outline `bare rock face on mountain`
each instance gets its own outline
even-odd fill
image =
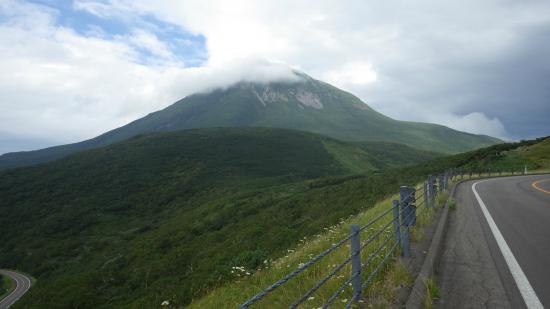
[[[270,127],[295,129],[317,133],[346,141],[384,141],[400,143],[420,149],[442,153],[454,153],[466,151],[500,142],[495,138],[461,132],[439,125],[394,120],[377,112],[352,94],[298,72],[298,81],[264,83],[240,82],[230,87],[209,92],[190,95],[162,110],[150,114],[129,124],[89,140],[73,144],[54,147],[36,151],[5,154],[0,157],[0,169],[36,164],[57,159],[78,151],[108,145],[144,133],[198,128],[219,127]]]

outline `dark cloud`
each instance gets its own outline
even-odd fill
[[[433,118],[440,114],[444,120],[444,114],[452,113],[458,118],[473,113],[482,113],[489,119],[498,119],[503,125],[505,129],[501,137],[519,139],[550,135],[550,53],[550,19],[513,27],[508,26],[500,33],[488,36],[486,43],[479,39],[487,29],[480,29],[480,33],[468,30],[469,38],[462,34],[446,30],[445,35],[433,36],[425,35],[415,38],[415,43],[406,44],[409,48],[406,55],[390,61],[380,60],[378,66],[379,82],[363,87],[358,87],[354,89],[386,113],[402,119],[413,117],[418,119],[446,123]],[[458,127],[461,129],[476,132],[484,132],[476,128]],[[483,127],[483,123],[469,125]],[[491,13],[487,12],[486,16],[490,19]],[[493,135],[498,135],[498,131],[493,131]]]

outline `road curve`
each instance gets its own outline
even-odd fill
[[[30,278],[23,274],[8,270],[4,270],[0,269],[0,274],[7,276],[13,279],[16,283],[16,288],[10,294],[0,301],[0,309],[8,308],[25,294],[30,288],[32,284]]]
[[[442,292],[439,308],[550,308],[550,243],[548,236],[550,232],[550,175],[529,175],[468,181],[459,185],[456,191],[457,206],[450,219],[444,250],[438,272]]]

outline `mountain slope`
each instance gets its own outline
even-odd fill
[[[0,172],[0,265],[29,272],[38,279],[30,293],[13,308],[154,308],[167,299],[175,308],[188,304],[190,300],[206,293],[213,287],[234,279],[230,272],[232,266],[243,266],[253,271],[267,259],[279,257],[305,236],[309,237],[344,218],[372,206],[376,201],[395,193],[399,186],[418,182],[426,176],[453,166],[462,166],[497,149],[508,152],[519,148],[515,145],[495,146],[469,153],[435,159],[413,166],[352,175],[349,171],[357,171],[380,166],[393,166],[406,153],[418,157],[433,155],[399,145],[383,143],[347,143],[310,133],[268,128],[213,128],[143,135],[106,147],[78,153],[52,163]],[[548,149],[539,147],[534,157],[547,156]]]
[[[348,176],[351,172],[396,165],[404,154],[413,158],[429,158],[435,155],[399,145],[382,143],[360,144],[346,143],[307,132],[268,128],[210,128],[140,135],[115,145],[78,153],[52,163],[0,172],[0,265],[27,271],[39,279],[27,297],[16,304],[16,308],[154,308],[167,298],[174,304],[184,305],[208,288],[231,279],[230,266],[241,265],[253,269],[274,253],[282,251],[304,235],[309,235],[387,194],[387,189],[377,187],[381,181],[396,182],[391,178],[386,180],[376,176]]]
[[[298,82],[277,82],[266,84],[242,82],[225,89],[218,89],[211,92],[191,95],[160,111],[152,113],[129,124],[84,142],[54,147],[36,151],[11,153],[0,156],[0,169],[29,165],[54,160],[75,152],[107,145],[144,133],[152,132],[211,127],[271,127],[295,129],[317,133],[348,141],[385,141],[404,144],[419,149],[441,153],[457,153],[501,142],[498,139],[456,131],[440,125],[400,121],[389,118],[377,112],[354,96],[330,85],[300,74],[302,79]]]

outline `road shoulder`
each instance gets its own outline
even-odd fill
[[[494,239],[490,239],[486,230],[486,224],[471,190],[472,182],[468,181],[458,185],[455,197],[457,201],[456,209],[450,213],[449,223],[442,255],[437,270],[437,279],[440,290],[440,299],[437,307],[444,308],[524,308],[523,302],[518,304],[515,297],[509,297],[508,288],[502,283],[508,281],[501,279],[503,275],[502,270],[506,270],[506,266],[500,264],[497,252],[491,249],[494,245]]]

